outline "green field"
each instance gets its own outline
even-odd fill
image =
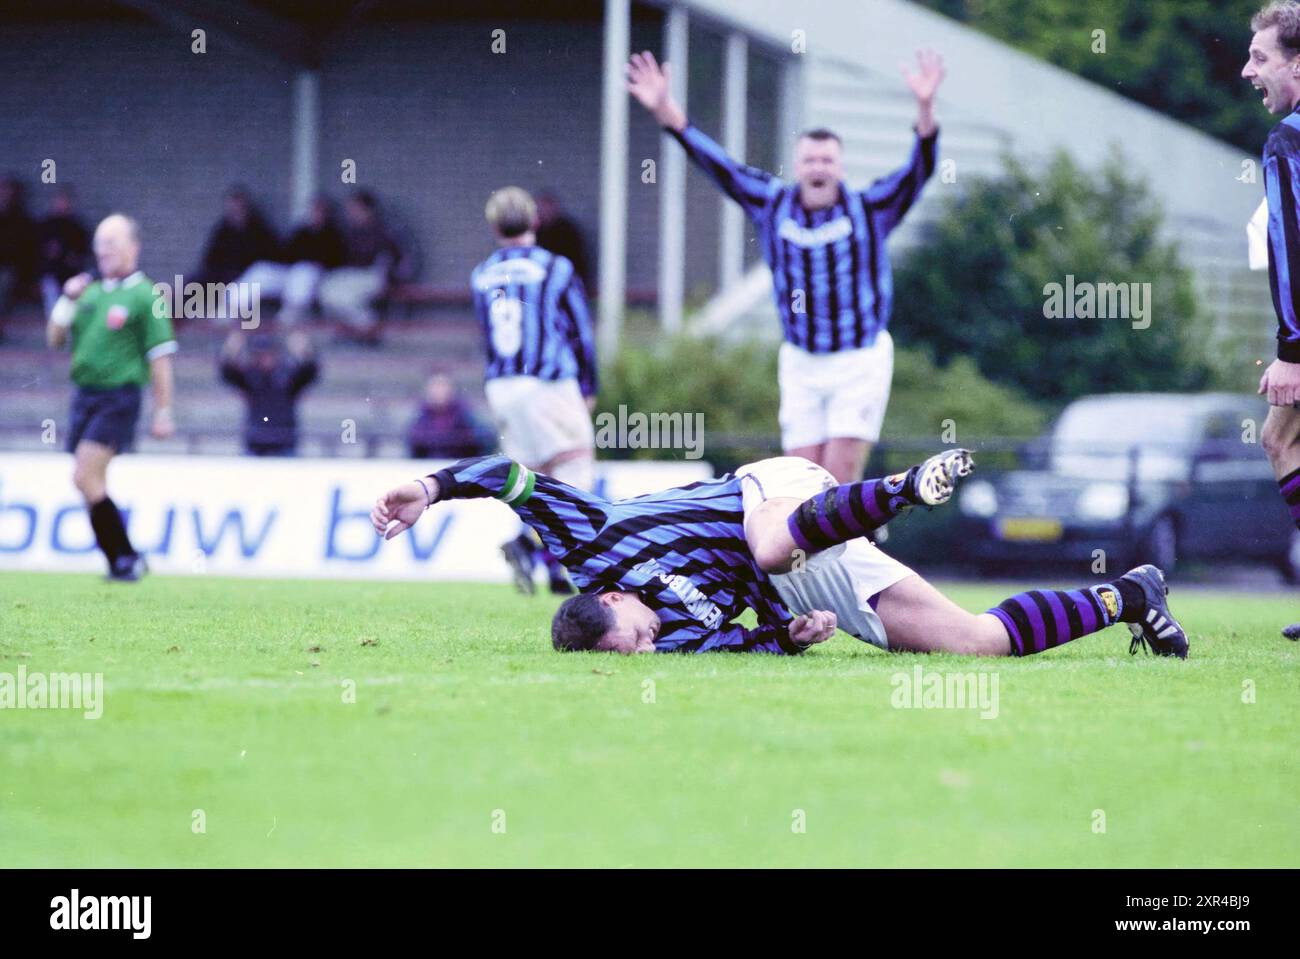
[[[1118,628],[1025,661],[888,656],[842,635],[804,657],[560,655],[548,650],[549,598],[523,599],[504,586],[255,581],[154,577],[135,587],[105,584],[90,575],[0,575],[0,673],[86,671],[104,675],[104,716],[92,721],[71,710],[0,709],[0,861],[8,866],[195,866],[396,865],[1293,866],[1300,858],[1300,647],[1278,636],[1298,610],[1284,597],[1174,592],[1173,607],[1192,634],[1192,658],[1183,662],[1128,656],[1128,631]],[[919,664],[927,671],[995,670],[999,715],[984,720],[975,709],[894,709],[891,676]],[[1010,588],[962,586],[951,593],[971,610],[997,603]]]

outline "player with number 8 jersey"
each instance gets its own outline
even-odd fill
[[[597,387],[597,366],[593,331],[582,283],[569,259],[536,246],[537,207],[529,193],[517,187],[506,187],[492,193],[485,214],[499,246],[470,276],[476,313],[484,331],[487,356],[485,391],[506,455],[532,469],[551,475],[581,490],[593,488],[594,436],[590,414]],[[532,572],[538,559],[546,564],[553,593],[573,591],[562,566],[546,550],[526,526],[517,538],[502,547],[521,591],[532,592]]]

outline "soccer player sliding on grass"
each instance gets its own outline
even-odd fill
[[[567,569],[580,594],[565,601],[555,613],[551,635],[556,649],[637,652],[755,651],[794,654],[831,637],[837,627],[882,649],[998,656],[1034,654],[1124,621],[1133,633],[1131,652],[1142,646],[1159,655],[1187,657],[1187,636],[1168,609],[1163,573],[1152,565],[1140,566],[1116,580],[1074,590],[1022,592],[978,616],[961,609],[909,568],[888,556],[865,537],[912,506],[932,507],[949,501],[957,481],[974,470],[969,451],[949,449],[897,475],[838,486],[828,471],[800,457],[776,457],[744,466],[732,475],[615,502],[576,489],[500,455],[466,459],[427,477],[398,486],[378,499],[370,517],[377,532],[389,539],[411,527],[431,505],[445,500],[496,497],[532,526]],[[732,622],[746,608],[754,609],[760,625],[750,630]]]

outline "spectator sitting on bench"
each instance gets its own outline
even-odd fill
[[[367,191],[358,191],[346,201],[345,256],[344,265],[328,272],[320,284],[318,295],[322,309],[339,320],[342,325],[340,332],[344,338],[367,345],[377,345],[379,338],[377,317],[373,303],[388,290],[392,272],[399,258],[399,251],[380,216],[375,198]]]
[[[296,454],[298,438],[296,406],[299,393],[318,378],[319,365],[309,339],[301,330],[291,332],[286,339],[287,350],[275,334],[261,332],[254,334],[246,345],[243,332],[236,330],[226,340],[219,359],[219,371],[222,379],[242,392],[246,401],[245,444],[247,454],[259,456],[292,456]]]
[[[228,284],[235,282],[255,262],[274,260],[278,245],[277,238],[253,203],[244,187],[236,186],[229,189],[224,196],[222,218],[213,228],[209,236],[195,282],[203,284],[215,283]]]
[[[49,315],[60,296],[65,282],[85,269],[90,249],[90,233],[75,211],[75,198],[70,187],[62,186],[55,189],[49,214],[39,224],[40,287],[46,316]]]
[[[35,226],[27,212],[23,185],[16,177],[8,176],[0,180],[0,324],[6,319],[14,301],[25,296],[34,278],[38,252]]]
[[[279,323],[290,326],[302,321],[318,296],[318,289],[326,271],[343,265],[345,253],[342,233],[337,225],[333,203],[325,195],[318,195],[312,201],[307,219],[294,230],[276,261],[264,260],[252,264],[240,277],[232,294],[239,297],[234,308],[227,312],[229,316],[250,316],[254,284],[260,301],[268,298],[280,300],[281,308],[277,317]]]

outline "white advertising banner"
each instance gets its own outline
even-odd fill
[[[493,500],[455,501],[435,506],[409,531],[386,543],[373,532],[367,515],[379,494],[399,483],[434,471],[447,463],[397,460],[279,459],[129,455],[114,460],[109,473],[109,491],[126,517],[133,545],[147,556],[152,572],[253,576],[506,581],[509,577],[498,547],[518,534],[519,520],[509,508]],[[72,457],[65,454],[0,454],[0,570],[105,571],[106,563],[97,549],[85,509],[71,481]],[[604,463],[597,466],[597,493],[610,498],[622,498],[710,478],[710,466],[693,461],[678,463]]]

